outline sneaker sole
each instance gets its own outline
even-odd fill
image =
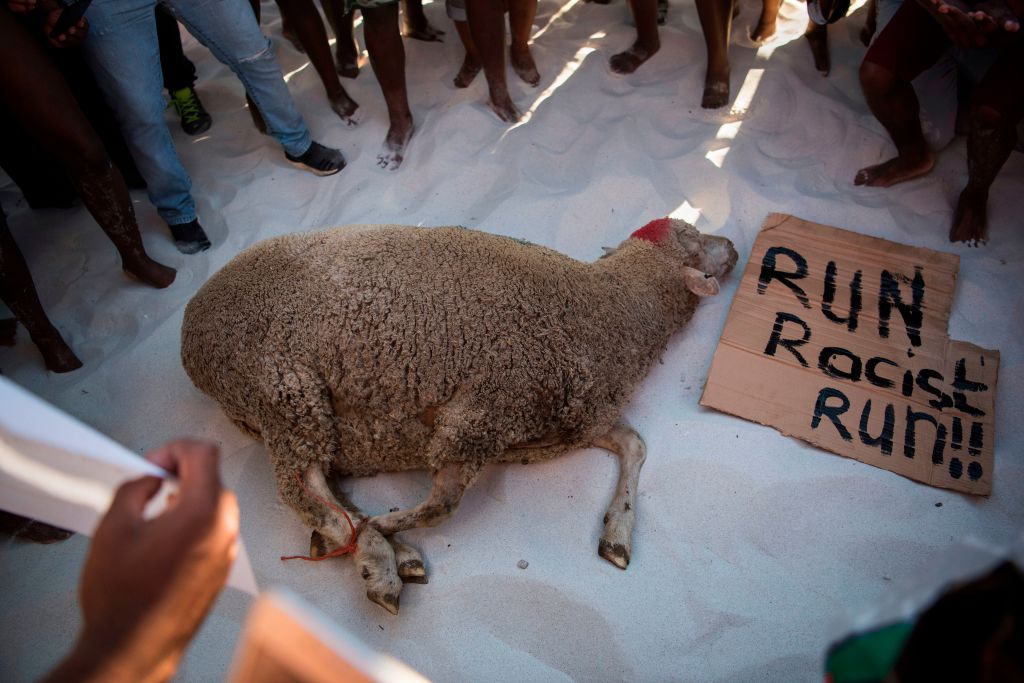
[[[286,159],[288,163],[299,169],[309,172],[321,177],[331,176],[340,172],[344,167],[344,165],[334,169],[324,170],[320,170],[298,161],[294,161]]]

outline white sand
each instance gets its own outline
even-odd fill
[[[10,183],[0,187],[12,228],[32,267],[44,305],[86,367],[69,375],[50,375],[22,329],[16,347],[0,349],[0,371],[139,453],[177,435],[194,434],[222,444],[224,479],[239,493],[244,537],[262,585],[287,584],[378,649],[387,650],[436,680],[819,680],[824,649],[861,609],[928,574],[952,542],[969,535],[1004,543],[1024,528],[1024,323],[1024,233],[1020,213],[1024,184],[1024,156],[1014,153],[991,191],[990,245],[974,250],[946,242],[953,202],[966,177],[964,138],[943,152],[931,176],[888,190],[856,188],[851,181],[857,168],[891,154],[891,144],[864,104],[855,75],[864,50],[857,40],[862,13],[832,29],[833,74],[825,80],[815,71],[801,34],[806,15],[802,5],[787,1],[774,51],[743,46],[758,9],[747,0],[734,28],[732,90],[740,112],[714,114],[698,108],[705,54],[693,3],[673,2],[660,53],[632,77],[610,74],[606,59],[634,40],[626,6],[541,0],[534,51],[543,79],[534,90],[509,77],[513,99],[533,117],[508,129],[487,110],[482,76],[465,92],[450,85],[463,53],[438,2],[426,7],[429,19],[449,32],[443,45],[407,41],[409,95],[419,130],[399,173],[377,171],[373,162],[387,126],[383,101],[369,65],[346,86],[365,112],[357,129],[344,128],[330,111],[312,67],[281,36],[276,6],[264,10],[289,85],[318,140],[342,147],[350,166],[337,176],[321,180],[290,168],[276,144],[252,130],[237,79],[192,40],[187,49],[199,66],[199,89],[216,122],[197,140],[173,130],[214,248],[199,256],[180,256],[142,193],[136,209],[152,255],[180,269],[174,286],[159,293],[128,281],[119,273],[114,250],[83,210],[30,212]],[[209,399],[195,391],[179,365],[178,336],[183,307],[202,282],[243,247],[272,235],[350,223],[459,224],[523,238],[590,260],[654,217],[673,213],[735,241],[743,265],[765,214],[775,211],[961,255],[961,279],[953,310],[950,334],[1002,352],[993,496],[985,500],[934,489],[866,465],[822,452],[761,426],[698,407],[698,398],[738,280],[728,279],[719,298],[707,300],[639,389],[626,416],[648,441],[632,564],[624,573],[596,556],[602,514],[612,492],[617,462],[595,449],[540,465],[494,467],[470,490],[455,518],[438,528],[405,534],[427,559],[431,583],[404,589],[399,618],[368,602],[351,561],[281,563],[278,556],[305,551],[309,532],[277,497],[263,446],[238,432]],[[87,541],[79,537],[57,546],[5,545],[0,562],[3,679],[28,680],[46,670],[69,645],[78,625],[74,587]],[[181,668],[182,681],[218,680],[228,666],[248,600],[232,591],[222,597]],[[429,486],[425,474],[357,481],[354,498],[371,512],[416,502]]]

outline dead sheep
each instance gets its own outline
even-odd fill
[[[215,399],[238,426],[267,444],[280,494],[327,547],[353,550],[370,600],[397,614],[403,582],[427,582],[421,555],[393,535],[403,530],[438,524],[453,513],[465,491],[488,463],[537,461],[593,445],[620,457],[619,479],[599,543],[599,554],[622,569],[629,563],[639,472],[646,455],[638,433],[618,422],[626,402],[673,335],[691,318],[701,295],[718,293],[717,279],[730,272],[738,257],[729,239],[703,234],[679,219],[654,220],[594,263],[580,262],[547,248],[470,229],[384,226],[371,230],[340,229],[270,238],[242,252],[213,276],[187,305],[182,326],[182,362],[195,386]],[[328,477],[359,477],[416,469],[433,471],[432,491],[417,507],[372,516],[362,512],[329,484]]]

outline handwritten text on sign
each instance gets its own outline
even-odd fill
[[[990,493],[994,443],[994,402],[999,353],[947,338],[948,321],[959,263],[957,256],[911,247],[772,213],[756,241],[719,344],[701,403],[775,428],[832,451],[932,485],[984,495]]]

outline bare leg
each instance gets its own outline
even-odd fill
[[[306,50],[292,25],[291,19],[282,11],[281,14],[281,23],[282,37],[289,41],[294,48],[299,52],[304,54]]]
[[[826,76],[830,73],[831,67],[830,54],[828,42],[828,25],[820,25],[808,19],[808,24],[804,36],[810,47],[815,66],[817,70]]]
[[[646,457],[645,443],[633,429],[623,426],[616,426],[606,434],[593,442],[594,446],[607,450],[619,456],[620,460],[620,473],[615,493],[604,518],[605,527],[599,545],[599,555],[623,570],[627,567],[630,559],[632,534],[635,523],[635,512],[639,474]]]
[[[537,8],[537,0],[509,0],[509,22],[511,34],[510,61],[513,70],[521,80],[531,86],[537,86],[540,80],[540,76],[529,48],[529,40]]]
[[[656,0],[628,0],[637,28],[637,37],[635,42],[628,50],[614,55],[610,58],[609,63],[611,70],[616,73],[625,74],[633,73],[638,67],[660,50],[660,40],[658,32],[658,13]]]
[[[402,35],[409,38],[430,42],[442,42],[441,37],[445,32],[432,26],[427,19],[423,10],[422,0],[403,0],[403,26]]]
[[[81,363],[48,318],[40,302],[30,273],[22,255],[8,229],[5,216],[0,210],[0,297],[21,323],[25,326],[44,359],[46,366],[50,371],[59,373],[68,372],[81,367]]]
[[[925,141],[919,118],[919,104],[912,85],[900,79],[883,67],[872,62],[864,61],[861,66],[860,74],[861,85],[869,106],[876,117],[888,131],[897,149],[896,157],[880,164],[861,169],[857,174],[854,181],[856,185],[862,185],[886,187],[927,174],[934,165],[934,158]]]
[[[75,174],[72,180],[85,205],[117,249],[122,261],[122,267],[126,273],[155,288],[165,288],[174,282],[176,270],[163,265],[150,258],[144,248],[132,204],[122,176],[116,167],[111,164],[106,171],[94,171],[88,174],[83,173]]]
[[[429,526],[435,526],[450,517],[459,503],[464,492],[476,479],[482,469],[482,464],[474,462],[463,462],[446,465],[434,472],[433,485],[428,498],[413,508],[389,513],[370,518],[369,524],[387,536],[408,529]]]
[[[357,78],[359,73],[359,60],[360,52],[354,33],[354,12],[345,13],[343,0],[322,0],[322,4],[336,37],[335,55],[338,74],[346,78]]]
[[[967,151],[968,183],[959,196],[949,237],[952,242],[965,242],[970,245],[979,245],[987,242],[987,202],[989,190],[997,175],[1009,156],[1016,142],[1016,127],[1024,113],[1024,48],[1018,45],[1015,57],[1011,47],[989,71],[977,88],[971,110]]]
[[[706,45],[708,61],[701,106],[710,109],[724,107],[729,101],[729,83],[730,67],[728,57],[728,48],[733,8],[733,0],[695,0]]]
[[[365,25],[364,34],[372,68],[380,83],[389,113],[390,125],[383,148],[376,159],[379,167],[395,171],[403,161],[406,148],[414,132],[414,124],[408,101],[405,72],[405,52],[398,26],[398,5],[362,9]]]
[[[304,47],[323,84],[332,109],[336,114],[350,125],[354,123],[351,118],[358,108],[358,104],[351,98],[340,83],[331,54],[326,32],[318,10],[312,0],[276,0],[283,18],[287,17],[299,41]]]
[[[782,1],[783,0],[763,0],[762,4],[762,8],[758,23],[751,34],[752,40],[759,43],[766,41],[776,34],[777,17]]]
[[[112,241],[121,256],[123,270],[147,284],[159,288],[167,287],[175,279],[175,270],[152,260],[144,249],[128,190],[120,173],[113,165],[102,142],[83,114],[61,75],[32,36],[4,9],[0,13],[0,104],[12,112],[21,125],[39,144],[65,167],[89,212]],[[23,68],[25,63],[32,64],[32,69]]]
[[[465,88],[470,85],[482,68],[480,58],[478,54],[469,29],[468,22],[460,21],[456,21],[455,23],[458,34],[466,52],[462,65],[458,73],[452,83],[458,88]]]
[[[521,114],[509,96],[505,72],[504,51],[505,38],[504,31],[504,18],[500,3],[489,0],[467,0],[466,9],[470,31],[479,55],[488,84],[489,94],[489,104],[499,119],[512,124],[521,118]]]
[[[870,45],[871,41],[877,30],[877,4],[876,0],[868,0],[865,10],[866,14],[866,18],[865,23],[859,35],[861,42],[866,46]]]

